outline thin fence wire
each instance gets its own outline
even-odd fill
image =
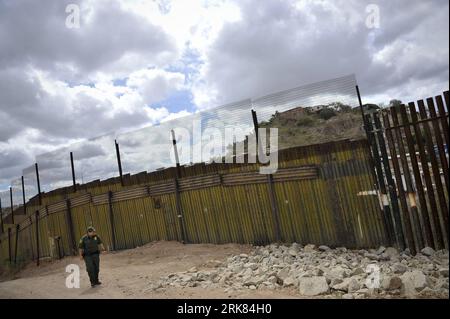
[[[70,147],[59,148],[59,149],[36,156],[36,161],[39,166],[39,171],[41,187],[41,191],[48,192],[52,190],[70,185],[72,180],[71,174],[69,152],[70,154]]]
[[[28,201],[32,198],[38,194],[37,178],[35,165],[32,165],[22,170],[22,172],[24,179],[25,197],[26,201]]]
[[[176,162],[172,137],[172,130],[175,136],[176,146],[180,165],[190,165],[201,162],[221,161],[225,155],[240,155],[239,153],[250,151],[241,145],[254,135],[254,124],[252,114],[252,109],[256,111],[259,127],[279,126],[279,149],[303,145],[309,140],[301,139],[302,125],[308,122],[307,117],[317,117],[322,109],[334,109],[344,106],[351,109],[358,105],[355,75],[343,77],[306,85],[261,97],[239,101],[129,132],[118,134],[112,133],[91,139],[36,156],[39,169],[41,191],[46,192],[73,184],[70,153],[73,153],[75,177],[76,183],[82,184],[97,180],[102,180],[118,175],[118,160],[115,148],[115,141],[118,145],[123,174],[133,174],[152,171],[175,166]],[[37,195],[37,182],[34,164],[24,169],[23,173],[27,200]],[[13,197],[16,203],[22,203],[22,195],[15,185]],[[293,135],[292,128],[287,128],[286,118],[296,121],[297,128]],[[330,139],[337,138],[333,133],[321,132]],[[355,121],[356,117],[349,117],[346,121]]]

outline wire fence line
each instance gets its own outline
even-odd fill
[[[358,104],[356,90],[356,80],[354,74],[342,77],[306,85],[260,97],[235,102],[162,123],[126,133],[112,133],[97,137],[36,156],[35,163],[23,169],[22,173],[23,179],[19,176],[10,182],[11,189],[0,190],[0,198],[3,209],[14,207],[19,207],[42,192],[47,192],[74,184],[83,184],[96,180],[104,180],[118,175],[120,169],[125,174],[136,174],[142,172],[150,172],[169,167],[173,167],[177,164],[174,158],[171,131],[175,133],[180,165],[190,165],[201,162],[208,162],[221,157],[230,151],[230,144],[226,145],[223,138],[228,127],[243,132],[241,139],[234,140],[235,144],[243,143],[254,131],[255,125],[251,110],[256,111],[258,123],[267,123],[274,115],[297,109],[316,108],[338,103],[355,108]],[[285,141],[280,148],[299,146],[295,139],[289,138],[290,132],[279,132],[279,138]],[[201,146],[213,142],[213,153],[203,153]],[[190,132],[189,138],[180,139],[182,130]],[[115,145],[120,150],[116,152]],[[118,168],[118,159],[121,164]]]

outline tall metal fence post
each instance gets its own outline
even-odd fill
[[[22,191],[23,203],[24,215],[28,214],[27,213],[26,196],[25,191],[24,178],[23,176],[21,177]]]
[[[75,172],[73,156],[73,152],[70,152],[71,171],[72,175],[73,187],[73,192],[75,192],[77,191],[76,182]]]
[[[176,176],[174,180],[174,183],[176,200],[177,216],[179,220],[180,229],[181,237],[181,242],[183,243],[187,243],[187,235],[185,230],[185,226],[182,206],[181,202],[181,198],[179,186],[179,179],[181,176],[181,169],[179,161],[178,150],[177,150],[175,134],[174,130],[171,130],[172,143],[174,150],[175,157],[176,163]]]
[[[115,140],[115,144],[116,154],[118,166],[119,173],[121,185],[123,188],[124,184],[123,177],[123,173],[122,169],[120,153],[119,144],[118,145],[117,140]]]
[[[68,229],[69,243],[69,247],[70,247],[72,251],[72,255],[76,255],[77,248],[75,240],[73,222],[72,220],[71,207],[70,199],[66,199],[66,220]]]
[[[35,163],[36,178],[37,182],[38,195],[39,205],[42,205],[42,198],[40,185],[40,181],[39,172],[38,163]]]
[[[113,194],[111,190],[110,192],[109,190],[108,195],[109,212],[109,216],[111,231],[112,247],[112,251],[116,249],[116,241],[115,226],[113,209],[112,202],[112,198]]]
[[[267,181],[269,197],[271,205],[272,218],[274,226],[274,232],[276,240],[279,242],[281,241],[281,230],[279,218],[279,211],[277,202],[276,195],[273,183],[273,174],[267,174]],[[262,146],[259,142],[259,126],[257,118],[257,114],[255,110],[251,110],[255,133],[257,146],[258,146],[258,162],[259,160],[259,156],[262,156],[263,152],[267,145]]]

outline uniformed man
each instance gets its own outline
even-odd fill
[[[99,264],[100,260],[99,256],[101,251],[105,251],[102,241],[96,233],[95,227],[89,227],[87,230],[87,234],[82,237],[79,242],[79,251],[80,259],[85,261],[86,267],[92,287],[102,284],[101,283],[98,278],[99,270]]]

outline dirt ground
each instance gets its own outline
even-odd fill
[[[267,298],[301,298],[294,289],[245,291],[226,292],[222,289],[206,289],[198,287],[188,288],[167,288],[160,291],[154,291],[149,288],[151,282],[171,273],[185,271],[195,266],[200,270],[214,267],[207,261],[218,260],[223,261],[229,256],[234,254],[247,253],[251,250],[251,246],[231,244],[221,245],[204,244],[186,245],[176,242],[153,242],[139,248],[117,252],[110,252],[101,256],[100,273],[101,286],[91,288],[83,261],[76,257],[67,257],[61,260],[49,262],[44,262],[38,267],[34,264],[29,265],[11,278],[0,282],[0,298],[134,298]],[[80,266],[81,279],[79,288],[68,289],[65,284],[68,274],[65,270],[68,264],[76,264]]]

